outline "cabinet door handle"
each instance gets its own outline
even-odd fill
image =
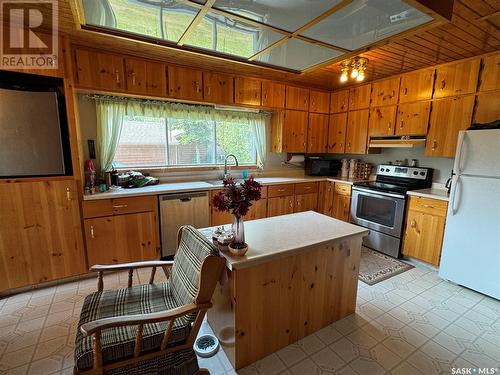
[[[125,208],[129,206],[126,204],[122,204],[120,205],[114,205],[111,207],[116,208]]]
[[[136,83],[136,73],[134,72],[131,73],[132,79],[132,83],[135,87]]]
[[[407,87],[406,86],[403,90],[403,94],[406,95],[407,95],[408,91]]]
[[[437,147],[437,141],[435,140],[433,140],[432,145],[432,151],[435,151]]]
[[[293,202],[291,199],[289,202],[289,208],[292,209],[293,207]]]
[[[389,123],[387,124],[388,126],[389,131],[392,127],[391,122],[387,122]]]
[[[117,68],[115,71],[115,82],[118,84],[120,84],[120,76],[119,71]]]
[[[420,230],[417,227],[417,223],[415,219],[414,218],[411,222],[411,226],[415,231],[418,234],[420,234]]]
[[[400,129],[403,129],[404,127],[404,120],[401,120],[400,125]]]
[[[94,227],[92,224],[90,227],[90,235],[93,240],[95,238]]]
[[[440,85],[441,89],[442,90],[445,88],[446,84],[445,80],[443,79],[441,82],[441,87]]]
[[[68,201],[71,201],[72,200],[70,188],[66,188],[66,196]]]

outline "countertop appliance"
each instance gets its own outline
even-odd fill
[[[342,162],[339,160],[329,160],[318,157],[307,157],[305,160],[305,174],[311,176],[337,176],[342,166]]]
[[[445,228],[444,240],[439,271],[440,277],[500,300],[500,154],[500,129],[496,130],[472,130],[460,132],[454,167],[454,172]]]
[[[407,198],[406,191],[431,187],[433,170],[429,168],[387,165],[379,165],[377,169],[376,180],[372,181],[355,183],[352,189],[351,222],[370,229],[370,234],[363,239],[363,245],[370,248],[396,258],[400,257],[400,251],[406,202]]]
[[[177,193],[161,195],[158,196],[160,211],[160,224],[162,252],[162,258],[166,257],[170,258],[174,256],[177,248],[177,234],[180,226],[188,224],[198,228],[209,227],[209,204],[207,191],[201,191],[199,192]]]

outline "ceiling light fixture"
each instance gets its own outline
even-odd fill
[[[366,68],[368,61],[368,59],[361,57],[355,57],[355,58],[343,61],[341,64],[341,71],[340,82],[344,83],[348,81],[348,77],[352,78],[359,82],[363,81],[366,76]]]

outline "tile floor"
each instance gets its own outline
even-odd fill
[[[451,374],[451,368],[494,368],[487,374],[499,373],[500,363],[500,302],[439,279],[435,271],[420,266],[372,286],[359,282],[357,313],[350,316],[237,372],[240,375],[292,375],[349,374],[372,375],[389,373],[394,375],[433,374]],[[74,338],[79,312],[85,296],[96,289],[96,279],[85,279],[80,281],[23,293],[0,300],[0,374],[72,374]],[[212,375],[236,374],[222,350],[211,359],[199,359],[200,366],[208,368]],[[115,288],[128,282],[126,273],[105,276],[105,288]],[[136,282],[147,282],[148,275],[141,272],[136,275]],[[211,332],[209,325],[205,321],[201,332]]]

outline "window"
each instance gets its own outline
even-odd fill
[[[160,167],[173,166],[206,166],[223,164],[225,156],[229,153],[235,154],[240,164],[257,164],[257,154],[255,138],[255,130],[250,123],[241,121],[221,120],[200,120],[178,117],[153,117],[128,115],[124,117],[121,133],[114,158],[113,165],[118,168]]]

